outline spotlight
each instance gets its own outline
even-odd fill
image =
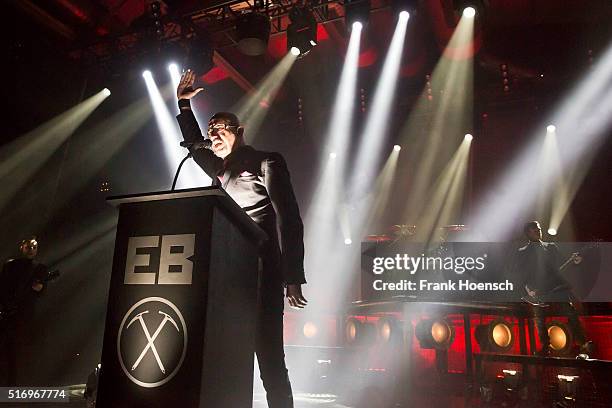
[[[266,15],[254,12],[250,12],[241,15],[236,22],[236,27],[239,39],[237,48],[244,54],[250,56],[256,56],[264,54],[267,48],[270,32],[270,21],[268,16]]]
[[[331,152],[329,155],[329,158],[333,160],[334,159],[338,156],[337,155],[335,152]]]
[[[377,337],[380,342],[386,344],[390,344],[398,341],[402,339],[401,333],[401,329],[399,323],[396,319],[389,317],[381,317],[377,323]]]
[[[352,24],[352,28],[355,30],[361,30],[363,27],[362,23],[358,21],[357,21]]]
[[[401,146],[396,144],[395,146],[394,144],[393,150],[397,152],[399,152],[401,150]]]
[[[511,325],[503,319],[497,319],[488,324],[478,326],[475,331],[475,336],[478,343],[483,351],[496,351],[494,352],[506,351],[512,348],[514,341]]]
[[[178,65],[174,63],[170,63],[168,67],[169,71],[173,71],[174,70],[178,71]]]
[[[289,48],[292,55],[296,56],[300,55],[300,49],[294,46],[294,47]]]
[[[311,339],[315,337],[318,333],[318,329],[316,325],[312,322],[309,321],[304,324],[303,329],[303,334],[306,338]]]
[[[473,18],[476,16],[477,12],[482,19],[486,6],[488,6],[489,0],[453,0],[453,7],[455,11],[458,15],[462,15],[467,18]]]
[[[297,48],[299,50],[302,57],[309,53],[312,48],[317,45],[317,22],[311,10],[305,6],[299,6],[295,5],[289,13],[289,18],[291,22],[287,28],[287,49],[293,53],[293,48]]]
[[[150,79],[152,78],[152,74],[150,70],[145,70],[144,72],[143,70],[142,76],[146,79]]]
[[[574,342],[573,334],[567,325],[563,323],[556,321],[548,323],[547,328],[549,339],[549,346],[552,351],[555,355],[564,355],[570,352]]]
[[[375,325],[363,323],[358,320],[354,318],[349,318],[345,326],[345,340],[347,344],[353,346],[362,345],[373,342],[376,336]]]
[[[446,320],[440,319],[425,319],[417,323],[415,330],[415,334],[420,344],[421,348],[426,349],[435,349],[444,350],[448,349],[454,338],[454,331],[451,325]]]
[[[548,234],[552,236],[553,236],[557,235],[557,231],[556,229],[551,227],[551,228],[548,229]]]
[[[556,131],[556,127],[555,126],[551,124],[552,125],[548,125],[546,129],[548,133],[552,133]]]
[[[464,136],[464,140],[469,141],[467,142],[471,142],[473,140],[473,136],[471,134],[467,134]]]
[[[111,95],[111,91],[107,88],[105,88],[102,90],[102,94],[105,96],[109,96]]]
[[[345,0],[344,4],[345,18],[345,22],[347,26],[354,27],[354,22],[359,22],[362,26],[368,23],[369,17],[371,4],[370,0]]]
[[[417,11],[419,0],[391,0],[391,10],[393,15],[397,15],[401,18],[408,18],[416,15]]]
[[[358,335],[359,327],[361,324],[360,322],[354,319],[349,319],[346,324],[345,329],[345,338],[347,342],[347,343],[352,344],[356,342]]]
[[[346,238],[344,241],[345,245],[350,245],[352,244],[352,240],[350,238]]]
[[[476,11],[473,7],[466,7],[463,11],[463,16],[467,18],[471,18],[475,17]]]

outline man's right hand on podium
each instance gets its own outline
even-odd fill
[[[179,101],[184,99],[189,100],[198,94],[198,93],[204,89],[201,87],[193,89],[193,85],[196,79],[195,72],[189,69],[181,76],[177,89],[177,98]]]

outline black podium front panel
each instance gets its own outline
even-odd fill
[[[121,203],[113,264],[98,397],[98,407],[250,407],[252,403],[252,376],[258,258],[255,241],[246,235],[229,211],[225,211],[217,197],[201,196],[187,198]]]

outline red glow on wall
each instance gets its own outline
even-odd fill
[[[268,51],[271,56],[276,59],[280,59],[284,57],[287,53],[287,37],[285,33],[278,35],[274,36],[269,39],[268,47]]]
[[[109,34],[109,30],[106,27],[100,26],[96,28],[96,33],[100,36],[105,36]]]
[[[229,77],[225,70],[222,69],[217,66],[215,66],[205,74],[201,77],[202,81],[208,84],[213,84]]]
[[[400,76],[405,77],[411,77],[419,73],[423,67],[425,62],[425,52],[420,52],[416,58],[412,61],[408,62],[401,66],[400,71]]]
[[[371,47],[360,53],[358,66],[362,68],[370,66],[375,63],[376,59],[377,61],[378,54],[375,48]]]
[[[58,4],[59,3],[64,7],[70,11],[75,17],[83,22],[89,23],[90,21],[89,16],[85,13],[86,12],[71,2],[67,0],[58,0]]]
[[[317,27],[317,35],[316,37],[318,42],[324,41],[329,39],[329,35],[323,24],[319,24]]]

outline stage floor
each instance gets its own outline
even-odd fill
[[[327,408],[352,408],[352,407],[338,403],[337,401],[338,397],[336,395],[328,394],[315,394],[294,392],[294,402],[295,408],[312,408],[316,407]],[[267,408],[267,405],[264,393],[259,393],[255,392],[253,398],[253,408]]]

